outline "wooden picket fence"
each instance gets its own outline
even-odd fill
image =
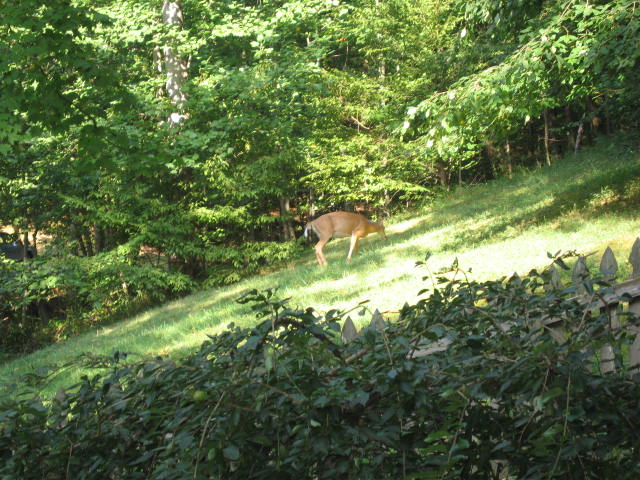
[[[625,311],[630,315],[640,318],[640,237],[634,241],[628,260],[631,266],[631,272],[627,280],[621,281],[617,280],[618,263],[612,250],[608,246],[602,256],[597,276],[608,284],[598,289],[587,289],[594,276],[588,270],[585,256],[580,256],[574,267],[572,274],[572,280],[577,292],[576,298],[585,308],[585,322],[601,313],[606,316],[611,330],[628,329],[629,335],[635,335],[635,339],[629,349],[627,361],[629,370],[634,372],[640,368],[640,328],[633,322],[622,323],[620,314]],[[611,346],[604,346],[600,352],[600,372],[605,373],[615,371],[616,366],[615,352]],[[561,319],[549,319],[543,323],[546,328],[550,328],[553,336],[561,343],[569,333],[561,324]],[[552,270],[552,282],[546,287],[550,290],[563,288],[556,270]]]
[[[605,313],[609,322],[609,328],[614,329],[628,328],[631,335],[636,335],[628,353],[628,366],[631,371],[640,371],[640,327],[633,322],[622,323],[621,312],[625,311],[640,318],[640,237],[635,240],[628,259],[631,266],[631,273],[628,279],[623,281],[617,281],[618,263],[610,246],[605,251],[600,262],[599,273],[594,277],[588,270],[586,256],[579,256],[572,273],[572,281],[577,293],[575,299],[585,306],[585,321],[600,313]],[[542,322],[541,327],[549,329],[554,338],[562,343],[569,334],[561,318],[550,318]],[[600,352],[600,369],[602,373],[614,371],[616,363],[614,348],[605,345]],[[420,357],[446,349],[450,341],[444,340],[424,346],[412,353],[412,357]],[[351,319],[347,318],[343,326],[341,336],[343,341],[348,342],[360,335]],[[569,287],[562,284],[559,274],[552,266],[550,283],[545,287],[547,291],[560,290]],[[385,321],[377,309],[372,316],[371,324],[367,328],[385,329]],[[608,286],[592,289],[586,288],[597,277],[607,282]],[[502,327],[508,329],[508,324]]]
[[[362,333],[362,329],[359,333],[350,317],[347,317],[343,325],[341,333],[341,337],[344,342],[349,342],[354,339],[358,337]],[[383,330],[386,326],[385,322],[381,313],[376,309],[373,314],[369,326],[364,328],[374,328],[378,330]]]

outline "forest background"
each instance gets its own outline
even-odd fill
[[[357,210],[379,218],[429,202],[456,184],[467,185],[543,166],[603,134],[638,129],[640,19],[635,1],[450,0],[260,1],[145,1],[25,0],[0,10],[0,193],[5,242],[21,241],[23,257],[36,254],[30,261],[0,263],[1,355],[16,354],[200,288],[235,282],[241,277],[289,258],[302,248],[296,240],[306,220],[335,209]]]

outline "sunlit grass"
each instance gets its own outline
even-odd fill
[[[335,308],[350,309],[365,301],[369,310],[379,310],[392,319],[405,302],[415,302],[419,291],[432,284],[424,278],[457,260],[462,269],[471,269],[470,277],[479,280],[493,279],[546,266],[550,262],[547,253],[574,249],[582,253],[598,252],[588,259],[594,271],[605,247],[611,245],[620,265],[620,277],[625,279],[629,269],[626,262],[632,242],[640,233],[640,156],[618,140],[557,163],[552,167],[465,189],[457,189],[431,207],[396,222],[391,221],[387,228],[388,242],[374,234],[361,241],[361,253],[349,264],[344,263],[348,248],[347,239],[331,241],[324,249],[330,266],[324,269],[318,267],[311,246],[307,255],[276,272],[252,277],[229,287],[203,291],[106,328],[97,329],[0,366],[0,377],[4,383],[46,365],[62,364],[85,353],[106,354],[116,350],[144,355],[165,355],[176,357],[192,351],[211,335],[221,332],[231,323],[246,327],[256,322],[250,308],[234,301],[248,289],[275,289],[279,298],[289,298],[292,307],[312,307],[321,313]],[[91,372],[75,366],[66,370],[43,393],[46,397],[63,385],[69,386]],[[370,317],[360,317],[355,310],[351,315],[356,324],[363,325]],[[416,267],[416,262],[424,259],[428,251],[431,255],[425,267]]]

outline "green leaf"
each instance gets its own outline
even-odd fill
[[[233,445],[230,445],[223,449],[223,452],[224,458],[230,461],[238,461],[240,458],[240,451],[237,446]]]

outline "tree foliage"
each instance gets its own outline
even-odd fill
[[[0,169],[1,227],[13,227],[13,238],[37,245],[50,284],[65,307],[55,312],[82,312],[65,318],[70,322],[102,322],[110,299],[118,298],[125,311],[145,298],[163,299],[199,286],[231,282],[297,251],[293,239],[311,215],[337,209],[356,209],[380,217],[412,203],[428,201],[453,182],[484,179],[545,162],[602,132],[637,127],[638,11],[633,1],[517,0],[438,1],[432,0],[275,1],[179,2],[184,17],[180,26],[163,23],[161,1],[115,1],[56,0],[46,3],[25,0],[0,12]],[[166,71],[161,53],[167,45],[186,67],[179,122],[166,121],[178,108],[166,94]],[[23,306],[9,295],[4,300],[3,321],[20,331],[20,315],[37,330],[50,320],[34,312],[52,296],[24,296],[37,302]],[[153,282],[124,289],[132,280],[108,281],[114,260],[124,276],[152,271],[164,280],[160,295]],[[82,277],[87,263],[98,274],[89,288],[70,280]],[[71,256],[84,258],[68,262],[75,274],[63,276],[58,268]],[[36,291],[25,276],[21,292]],[[103,291],[103,301],[96,300],[90,291]],[[7,270],[17,271],[24,267],[5,264]]]
[[[625,118],[625,125],[637,125],[637,118],[627,107],[637,103],[637,89],[633,83],[638,67],[635,39],[639,20],[635,3],[627,1],[585,3],[573,2],[538,2],[543,12],[528,19],[533,6],[521,1],[524,10],[516,12],[525,16],[518,19],[514,13],[503,14],[507,9],[506,2],[479,2],[467,3],[465,10],[470,31],[479,31],[478,37],[502,38],[512,48],[505,51],[506,57],[473,74],[461,77],[445,91],[434,93],[410,109],[402,131],[422,146],[427,157],[455,166],[456,157],[465,159],[478,157],[488,144],[508,142],[509,138],[517,138],[525,128],[540,130],[540,120],[550,112],[556,116],[564,116],[561,124],[554,127],[561,132],[559,137],[567,136],[569,148],[578,147],[583,127],[596,129],[604,122],[615,122],[614,117]]]

